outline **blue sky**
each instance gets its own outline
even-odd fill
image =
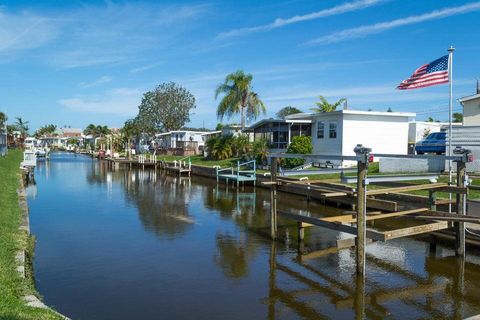
[[[0,1],[0,110],[6,110],[11,119],[20,116],[29,121],[32,129],[50,123],[80,127],[93,123],[119,127],[128,119],[134,117],[143,92],[150,90],[162,82],[174,81],[189,89],[197,98],[197,107],[188,125],[214,127],[216,123],[214,90],[227,74],[240,69],[253,74],[255,90],[266,103],[269,118],[283,106],[291,105],[307,111],[322,94],[332,101],[346,96],[351,109],[386,111],[390,106],[394,111],[415,112],[420,120],[430,116],[444,121],[448,116],[448,85],[405,91],[395,90],[396,85],[411,74],[416,68],[445,54],[450,45],[455,45],[454,68],[454,99],[474,93],[476,80],[480,75],[480,45],[478,33],[480,25],[480,1],[421,1],[381,0],[309,1],[305,0],[279,1],[212,1],[206,2],[128,1]],[[454,110],[461,109],[456,101]]]

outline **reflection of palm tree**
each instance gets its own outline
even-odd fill
[[[236,278],[240,278],[248,275],[248,262],[256,255],[256,246],[247,238],[241,239],[228,235],[217,235],[216,239],[218,252],[215,258],[217,264],[219,265],[226,276]]]

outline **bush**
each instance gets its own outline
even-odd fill
[[[307,136],[295,136],[292,140],[287,150],[287,153],[294,154],[311,154],[313,151],[311,137]],[[284,167],[291,168],[305,164],[305,159],[284,159]]]
[[[265,139],[261,139],[255,141],[252,146],[253,156],[259,164],[263,164],[266,163],[268,153],[269,149],[268,141]]]
[[[209,139],[206,144],[207,146],[207,150],[209,158],[216,160],[221,160],[230,158],[233,154],[233,148],[232,150],[233,140],[234,140],[233,136],[222,136]]]

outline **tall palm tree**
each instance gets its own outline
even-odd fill
[[[14,124],[16,127],[18,131],[20,131],[22,138],[24,138],[27,136],[29,128],[28,125],[29,122],[28,121],[24,121],[21,117],[16,117],[16,121]]]
[[[327,101],[325,97],[321,96],[319,96],[320,102],[316,102],[317,107],[313,108],[311,108],[311,110],[318,113],[325,112],[331,112],[335,111],[337,107],[346,101],[346,99],[342,98],[336,102],[332,104],[331,104]]]
[[[224,116],[231,117],[236,114],[241,113],[241,125],[242,131],[245,127],[245,122],[246,118],[249,120],[256,119],[260,113],[266,114],[266,109],[264,104],[256,93],[252,89],[252,82],[253,76],[250,74],[246,74],[241,70],[239,70],[226,76],[225,81],[217,87],[215,94],[216,99],[220,94],[224,94],[224,95],[217,108],[217,115],[219,119],[223,119]]]

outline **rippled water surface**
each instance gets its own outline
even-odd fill
[[[477,253],[470,251],[466,261],[456,259],[449,245],[437,247],[436,253],[431,253],[427,242],[409,239],[403,239],[368,245],[367,274],[365,284],[355,277],[355,251],[349,249],[311,259],[299,259],[297,254],[296,231],[292,223],[280,220],[282,241],[274,243],[268,239],[270,197],[268,190],[247,188],[239,192],[222,184],[217,185],[215,180],[196,177],[180,178],[148,170],[143,171],[124,167],[112,169],[102,162],[66,153],[55,153],[49,162],[40,162],[36,170],[36,184],[28,188],[32,232],[37,238],[34,266],[37,287],[45,302],[73,319],[347,319],[363,315],[372,319],[461,318],[480,313],[480,260]],[[278,207],[298,213],[317,215],[334,215],[346,209],[329,208],[296,196],[279,194]],[[330,248],[337,240],[349,236],[325,229],[316,228],[307,231],[305,251]]]

